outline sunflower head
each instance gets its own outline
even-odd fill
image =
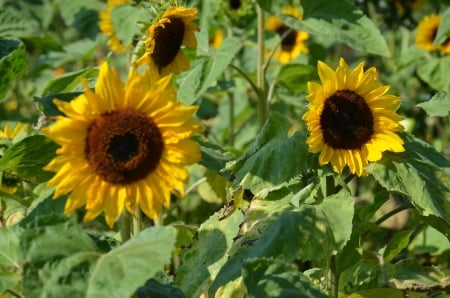
[[[169,207],[171,194],[184,195],[184,184],[189,177],[186,166],[200,161],[200,146],[189,138],[203,128],[192,118],[198,107],[192,106],[186,107],[176,101],[176,94],[170,85],[170,75],[155,81],[154,74],[148,70],[140,74],[135,70],[131,71],[127,84],[121,81],[117,72],[104,62],[101,66],[94,93],[84,80],[84,93],[70,102],[55,100],[55,105],[66,115],[57,117],[53,125],[43,130],[46,135],[60,145],[56,157],[44,168],[56,174],[47,184],[55,187],[55,199],[65,193],[70,193],[65,206],[65,213],[70,213],[83,205],[87,209],[84,220],[92,220],[104,211],[107,224],[112,226],[125,207],[131,214],[139,207],[147,216],[154,219],[158,217],[163,206]]]
[[[189,69],[189,61],[182,51],[182,47],[196,48],[197,44],[195,33],[198,29],[197,25],[194,22],[198,12],[196,8],[175,7],[171,6],[160,17],[159,16],[153,24],[149,26],[146,32],[147,37],[145,41],[146,51],[136,62],[137,65],[149,65],[152,70],[157,72],[162,76],[172,73],[178,73]]]
[[[306,46],[305,42],[309,37],[308,33],[298,30],[293,29],[289,27],[281,20],[276,16],[270,16],[266,21],[265,25],[265,29],[276,33],[282,38],[281,43],[280,49],[273,54],[277,57],[281,64],[285,64],[293,60],[302,53],[308,53],[309,51],[308,47]],[[282,13],[292,16],[298,19],[303,18],[300,12],[297,8],[291,7],[286,7],[282,9]]]
[[[441,22],[441,15],[431,14],[433,15],[427,15],[418,23],[415,41],[417,47],[424,50],[429,51],[434,51],[439,50],[442,54],[446,54],[450,53],[450,38],[447,38],[444,42],[439,45],[434,45],[433,43],[437,33],[439,27]]]
[[[107,43],[111,50],[118,53],[122,53],[129,49],[124,45],[116,35],[113,23],[111,16],[112,11],[118,6],[126,4],[131,3],[131,0],[108,0],[107,4],[107,8],[99,13],[99,27],[101,32],[109,38]]]
[[[224,39],[224,34],[222,30],[220,29],[215,29],[213,32],[213,33],[209,40],[209,44],[211,47],[216,49],[220,47]]]
[[[388,95],[389,86],[384,86],[379,83],[376,77],[376,71],[374,67],[364,71],[362,62],[352,71],[342,57],[335,71],[323,62],[318,61],[318,71],[321,83],[308,82],[309,100],[310,106],[303,118],[306,122],[310,135],[307,140],[310,152],[320,153],[319,162],[322,165],[330,163],[336,172],[341,173],[346,165],[352,173],[360,176],[366,174],[364,168],[368,163],[381,160],[383,151],[404,152],[403,140],[395,133],[404,129],[399,123],[403,118],[395,112],[401,102],[397,96]]]

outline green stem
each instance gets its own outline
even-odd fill
[[[250,85],[254,92],[258,95],[259,95],[260,91],[258,87],[252,79],[241,69],[237,66],[233,64],[230,63],[229,66],[233,69],[237,71]]]
[[[264,63],[265,48],[264,25],[264,12],[260,6],[256,5],[258,30],[257,33],[258,47],[257,70],[257,85],[259,92],[257,93],[258,99],[258,108],[259,124],[262,129],[268,116],[268,108],[266,98],[265,86]]]
[[[375,224],[378,225],[398,213],[407,209],[410,209],[412,206],[409,202],[402,205],[401,205],[387,213],[383,215],[375,221]]]
[[[229,95],[229,145],[232,146],[234,145],[235,129],[235,120],[234,116],[235,104],[235,99],[234,94],[232,91],[228,93]]]
[[[328,283],[329,297],[332,298],[337,298],[339,293],[339,275],[337,271],[336,257],[337,256],[333,254],[330,258],[329,265],[328,275],[328,279],[329,285]]]
[[[124,243],[130,239],[132,235],[132,217],[128,210],[123,210],[122,214],[120,219],[119,226],[122,242],[123,243]]]

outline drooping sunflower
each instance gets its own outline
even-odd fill
[[[160,19],[159,19],[146,30],[147,37],[145,41],[146,49],[144,54],[136,61],[137,65],[149,65],[152,70],[156,70],[162,76],[172,73],[178,73],[189,69],[189,61],[183,52],[182,47],[196,48],[197,42],[194,32],[198,30],[197,26],[193,21],[197,15],[198,11],[194,8],[176,7],[169,7]]]
[[[318,73],[322,84],[308,81],[308,86],[310,107],[303,117],[306,122],[310,135],[307,140],[310,152],[315,153],[320,152],[319,163],[323,165],[330,163],[336,172],[341,173],[346,164],[351,172],[359,176],[366,174],[364,168],[368,163],[380,160],[384,151],[400,152],[404,151],[403,140],[395,133],[404,129],[399,122],[404,119],[395,112],[401,103],[397,96],[387,94],[390,88],[379,83],[376,77],[376,70],[373,66],[364,72],[364,63],[361,63],[351,71],[345,60],[341,58],[336,72],[322,61],[318,61]]]
[[[450,53],[450,38],[449,38],[439,45],[433,45],[433,42],[436,36],[439,27],[441,22],[441,15],[432,14],[424,17],[419,23],[417,27],[415,42],[417,47],[426,51],[430,51],[440,50],[441,53],[444,54]]]
[[[111,50],[118,53],[122,53],[126,51],[127,47],[122,43],[116,35],[113,23],[111,16],[112,11],[118,6],[121,5],[131,3],[131,0],[108,0],[107,4],[107,8],[99,13],[99,27],[101,32],[105,35],[109,37],[107,43]]]
[[[83,79],[84,93],[70,102],[54,101],[58,108],[66,116],[57,116],[54,124],[43,130],[46,135],[60,145],[56,156],[44,169],[57,173],[47,184],[56,187],[54,197],[69,193],[64,212],[67,214],[84,205],[86,209],[85,221],[91,220],[104,212],[107,225],[112,226],[125,207],[132,214],[138,206],[150,218],[154,219],[158,217],[163,206],[169,208],[171,192],[182,196],[184,192],[184,183],[189,177],[186,165],[198,162],[201,158],[199,145],[189,138],[202,130],[201,125],[192,118],[197,106],[182,106],[176,99],[176,93],[170,86],[171,75],[155,81],[150,70],[140,74],[136,69],[131,71],[127,83],[122,83],[117,72],[105,62],[101,65],[94,93]]]
[[[281,64],[285,64],[293,60],[302,53],[308,53],[309,50],[305,42],[309,37],[308,33],[298,30],[293,29],[289,27],[281,20],[276,16],[271,16],[267,18],[265,24],[265,28],[270,31],[275,32],[282,37],[284,37],[281,42],[281,48],[273,54],[277,57]],[[282,13],[292,16],[298,19],[302,18],[300,11],[294,7],[286,7],[282,9]]]

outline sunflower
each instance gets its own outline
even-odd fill
[[[108,0],[106,10],[99,12],[99,27],[101,31],[104,35],[108,36],[109,38],[107,43],[111,50],[118,53],[123,53],[128,49],[118,38],[115,33],[114,26],[111,18],[111,14],[114,9],[115,8],[120,5],[131,3],[131,0]]]
[[[86,81],[82,80],[85,92],[70,102],[54,101],[59,110],[66,115],[56,117],[55,124],[43,130],[46,135],[60,145],[56,156],[44,169],[57,173],[48,182],[49,186],[56,186],[54,198],[70,192],[64,211],[67,214],[84,205],[86,209],[85,222],[94,219],[103,211],[108,225],[112,226],[125,207],[132,214],[138,206],[149,218],[157,219],[163,206],[170,207],[170,193],[184,196],[184,183],[188,178],[187,165],[198,162],[201,157],[199,145],[189,138],[194,134],[202,130],[201,125],[192,118],[197,106],[183,106],[175,100],[176,92],[170,87],[171,75],[155,81],[152,72],[147,70],[140,75],[135,68],[130,72],[128,83],[121,82],[118,73],[104,62],[100,69],[94,93],[89,87]]]
[[[431,14],[433,15],[428,15],[423,18],[419,23],[417,27],[417,30],[415,42],[417,47],[426,51],[430,51],[440,50],[442,54],[450,53],[450,37],[446,40],[440,45],[433,45],[434,40],[441,22],[441,15]]]
[[[217,49],[222,45],[224,38],[224,34],[222,30],[220,29],[215,29],[210,39],[209,40],[209,46],[211,46],[213,48]]]
[[[279,37],[284,37],[281,42],[281,49],[275,52],[273,56],[277,57],[281,64],[285,64],[293,60],[302,53],[308,53],[309,50],[305,43],[309,36],[308,33],[298,30],[293,29],[289,27],[282,21],[278,17],[274,16],[270,16],[266,21],[265,26],[266,30],[270,31],[275,32],[281,36]],[[302,16],[298,9],[291,7],[287,7],[282,9],[282,13],[290,15],[298,19],[302,19]]]
[[[307,141],[310,153],[320,153],[319,162],[322,165],[330,163],[336,172],[341,173],[346,164],[351,172],[359,176],[367,174],[363,169],[368,163],[381,160],[383,151],[404,152],[403,140],[395,133],[404,129],[399,123],[403,118],[395,112],[401,102],[397,96],[387,94],[390,87],[381,85],[376,79],[376,69],[373,67],[365,71],[363,69],[364,63],[360,63],[355,69],[350,70],[344,59],[341,58],[336,72],[323,62],[318,61],[318,72],[322,84],[312,82],[308,82],[308,86],[310,107],[303,117],[306,122],[310,135]]]
[[[152,70],[157,70],[160,75],[164,76],[170,73],[177,73],[189,69],[189,61],[182,51],[182,45],[191,48],[196,48],[197,42],[194,32],[198,30],[197,26],[193,21],[198,12],[196,8],[174,7],[169,7],[159,20],[148,28],[146,33],[147,37],[145,41],[146,50],[143,56],[136,61],[137,65],[149,65]]]

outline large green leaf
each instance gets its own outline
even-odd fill
[[[444,43],[450,35],[450,8],[447,8],[441,15],[441,21],[435,37],[433,43],[434,45],[438,45]]]
[[[298,258],[304,261],[323,261],[329,257],[333,251],[340,251],[351,236],[354,199],[348,192],[343,190],[337,194],[329,197],[319,204],[315,205],[302,204],[298,209],[289,205],[292,195],[288,195],[284,199],[264,202],[262,209],[258,207],[258,200],[252,202],[250,209],[247,213],[247,219],[260,218],[260,222],[248,221],[252,224],[247,233],[234,244],[236,251],[222,268],[211,286],[209,293],[212,297],[217,289],[239,277],[245,260],[252,258],[270,257],[281,258],[288,262]]]
[[[306,136],[299,132],[290,137],[287,136],[289,128],[289,123],[285,116],[277,113],[272,113],[265,125],[253,143],[245,153],[237,160],[227,165],[227,169],[234,173],[241,186],[255,193],[265,188],[281,184],[290,180],[307,168],[306,164],[309,156],[306,141]]]
[[[431,87],[436,90],[450,90],[450,76],[447,74],[450,73],[450,56],[446,56],[438,57],[429,56],[429,58],[421,61],[422,62],[418,65],[417,72],[418,76],[424,81]]]
[[[10,7],[2,7],[0,10],[0,38],[6,38],[15,37],[13,38],[29,37],[35,35],[38,31],[39,25],[37,21],[33,18],[28,18],[22,13],[18,10],[14,9]]]
[[[146,10],[141,7],[134,6],[124,3],[121,5],[119,5],[114,8],[111,13],[111,17],[113,24],[115,33],[118,39],[126,46],[131,45],[136,35],[138,35],[141,31],[139,25],[141,23],[149,22],[149,14]]]
[[[303,8],[303,20],[299,20],[291,16],[283,15],[279,17],[290,27],[310,33],[327,42],[343,43],[359,51],[385,56],[391,56],[386,42],[376,25],[365,15],[348,1],[322,0],[308,0],[300,2]]]
[[[236,211],[221,221],[218,218],[218,214],[213,215],[205,222],[201,225],[198,231],[198,240],[187,252],[184,257],[184,263],[177,272],[176,276],[176,280],[187,297],[200,297],[203,292],[207,289],[216,276],[220,269],[227,260],[230,247],[239,230],[239,227],[242,222],[243,218],[242,212]]]
[[[296,268],[279,260],[273,259],[265,259],[260,258],[247,260],[244,264],[243,271],[243,277],[247,290],[247,297],[252,297],[256,298],[261,297],[288,297],[311,298],[325,298],[329,296],[319,290],[316,284],[314,284]]]
[[[383,254],[384,262],[387,263],[391,261],[404,249],[409,245],[411,236],[413,231],[411,230],[404,230],[396,233],[389,242]]]
[[[5,97],[13,82],[22,76],[26,70],[27,63],[26,60],[26,54],[24,44],[20,40],[8,39],[0,39],[0,101]]]
[[[446,117],[450,115],[450,93],[445,91],[438,91],[431,99],[425,102],[418,104],[417,106],[422,108],[426,111],[428,115],[433,116],[435,116]]]
[[[90,67],[87,68],[68,73],[65,74],[57,78],[50,81],[45,88],[41,96],[48,96],[52,94],[65,93],[74,91],[75,87],[80,84],[80,78],[88,79],[92,79],[97,77],[98,73],[98,69]]]
[[[141,232],[121,246],[104,255],[101,256],[91,270],[88,286],[85,297],[90,298],[109,298],[118,297],[116,298],[128,297],[134,293],[138,287],[142,285],[160,271],[170,262],[176,239],[176,230],[171,227],[151,227]]]
[[[230,152],[226,151],[223,147],[211,142],[205,138],[200,136],[196,136],[194,141],[198,142],[201,146],[202,159],[200,162],[200,164],[213,171],[219,174],[225,174],[221,172],[225,167],[226,163],[232,160],[234,156]]]
[[[197,59],[197,63],[192,66],[191,70],[184,75],[180,80],[180,88],[178,94],[178,98],[186,104],[191,104],[194,102],[217,80],[233,59],[240,48],[240,43],[236,38],[228,37],[223,42],[221,46],[214,54]]]
[[[55,155],[55,152],[58,146],[46,137],[42,135],[34,135],[26,138],[8,148],[0,160],[0,171],[6,171],[14,174],[21,179],[34,182],[42,182],[48,180],[53,174],[42,169]]]
[[[307,91],[307,82],[315,79],[316,75],[316,69],[308,65],[298,64],[284,64],[281,68],[276,80],[278,84],[286,88],[290,91],[296,93],[301,93]]]
[[[0,227],[0,266],[16,267],[18,268],[20,267],[19,262],[19,238],[16,233],[12,230],[4,227]]]
[[[434,227],[449,236],[450,226],[450,162],[444,156],[440,154],[431,146],[420,140],[415,138],[408,134],[400,134],[405,142],[405,152],[396,154],[387,152],[381,162],[371,164],[367,169],[383,187],[390,191],[394,191],[402,193],[409,197],[412,203],[419,213],[426,219],[429,217],[436,217],[442,221],[441,225]],[[433,218],[433,224],[438,223]]]

